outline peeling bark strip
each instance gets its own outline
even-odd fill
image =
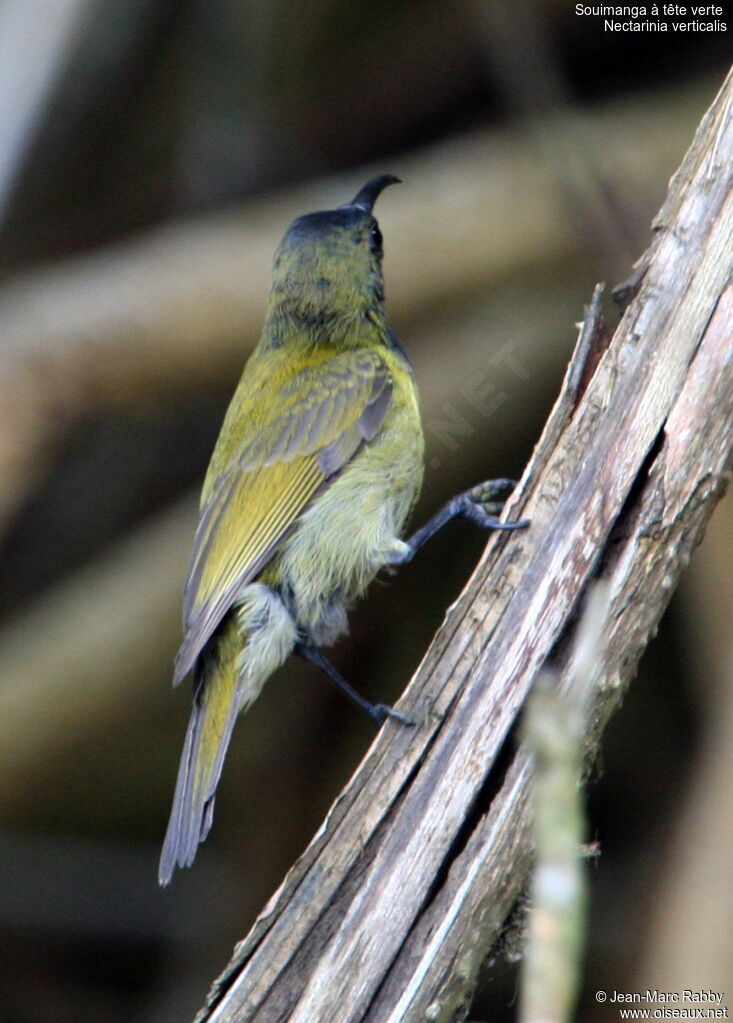
[[[733,435],[733,102],[731,75],[702,123],[657,220],[648,266],[610,344],[587,381],[578,359],[597,358],[595,301],[559,399],[507,515],[532,518],[527,533],[491,537],[484,557],[437,635],[398,707],[423,724],[413,731],[386,724],[315,838],[283,882],[215,985],[200,1022],[397,1023],[404,1020],[451,1020],[468,1000],[477,971],[528,874],[531,857],[528,809],[529,768],[521,751],[498,778],[497,756],[538,672],[549,657],[562,673],[572,651],[574,614],[588,580],[595,574],[609,580],[611,599],[588,742],[590,756],[726,483]]]

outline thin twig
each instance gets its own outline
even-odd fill
[[[598,583],[590,592],[581,621],[567,688],[562,691],[551,671],[542,673],[528,701],[524,725],[525,747],[533,766],[533,838],[536,854],[531,887],[531,905],[521,987],[519,1020],[523,1023],[568,1023],[580,985],[580,959],[585,930],[585,875],[583,867],[583,843],[585,835],[585,820],[581,784],[585,734],[595,673],[602,661],[603,631],[609,608],[608,586]]]

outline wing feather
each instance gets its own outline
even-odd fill
[[[176,660],[174,685],[184,678],[241,590],[263,569],[307,505],[364,443],[376,436],[390,405],[392,386],[389,371],[377,354],[368,351],[337,354],[317,367],[309,366],[280,383],[275,375],[271,389],[261,390],[257,401],[236,411],[244,420],[243,437],[225,469],[208,475],[184,595],[184,639]],[[278,409],[278,415],[263,422],[262,409]],[[215,450],[211,466],[221,466]]]

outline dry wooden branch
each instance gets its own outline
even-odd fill
[[[702,123],[657,220],[649,265],[637,294],[587,383],[582,368],[571,364],[564,388],[508,513],[530,516],[533,526],[519,537],[495,536],[461,598],[453,606],[399,706],[422,724],[410,732],[391,724],[383,728],[316,837],[275,894],[215,986],[198,1020],[343,1023],[457,1019],[470,994],[477,971],[527,877],[531,856],[528,807],[529,767],[521,752],[502,770],[498,756],[539,670],[550,660],[562,676],[572,649],[574,613],[590,578],[605,578],[610,597],[587,741],[590,756],[726,483],[733,435],[733,375],[731,369],[733,238],[733,80],[730,76]],[[579,345],[592,359],[594,343]]]

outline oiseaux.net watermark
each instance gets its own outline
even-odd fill
[[[728,1008],[724,1002],[725,992],[708,989],[683,989],[679,991],[666,991],[655,989],[649,989],[642,991],[597,990],[595,997],[597,1003],[605,1003],[618,1009],[619,1020],[712,1019],[729,1019]]]

